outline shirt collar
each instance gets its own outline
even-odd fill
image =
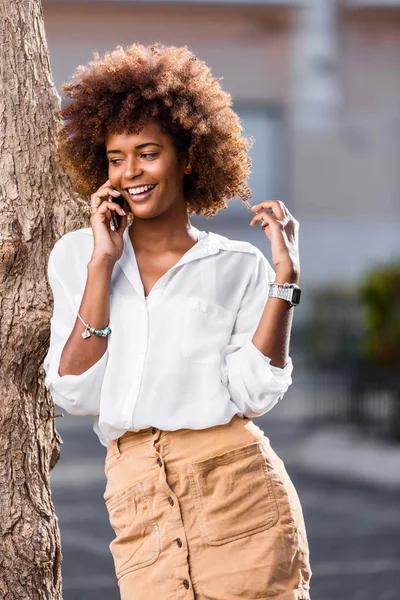
[[[192,229],[198,235],[198,240],[195,245],[190,248],[172,268],[174,269],[192,261],[196,260],[209,255],[218,253],[220,249],[217,238],[210,232],[200,230],[192,225]],[[134,250],[129,235],[129,228],[127,227],[123,234],[124,245],[123,252],[120,258],[117,262],[127,278],[139,295],[143,295],[143,286],[140,275]]]

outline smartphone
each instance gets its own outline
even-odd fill
[[[120,226],[122,218],[123,217],[114,211],[112,213],[111,220],[115,230],[118,230]],[[119,197],[112,197],[112,201],[116,203],[122,207],[120,208],[123,208],[124,200],[121,196]]]

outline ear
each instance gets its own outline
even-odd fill
[[[190,165],[190,160],[189,155],[187,150],[185,149],[180,153],[179,158],[181,166],[185,171],[186,167]]]
[[[192,171],[193,170],[191,165],[190,163],[190,159],[188,155],[189,154],[185,154],[184,159],[184,166],[185,164],[184,170],[185,174],[190,174]]]

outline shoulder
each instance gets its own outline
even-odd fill
[[[258,255],[262,252],[255,246],[249,242],[242,240],[235,240],[214,232],[209,232],[209,237],[211,242],[216,245],[222,250],[247,254]]]
[[[71,261],[78,259],[80,263],[90,257],[93,247],[93,234],[92,230],[89,226],[88,228],[81,228],[67,233],[57,240],[52,249],[49,258],[49,262],[51,261],[56,266],[60,266],[65,262],[71,266]]]
[[[242,240],[235,240],[213,232],[209,232],[210,241],[216,245],[221,250],[231,253],[235,253],[239,257],[247,257],[245,260],[250,269],[254,269],[256,279],[262,278],[266,278],[270,281],[274,281],[275,276],[275,272],[269,261],[261,250],[256,246],[249,242]]]
[[[72,289],[79,285],[84,285],[87,274],[87,265],[92,255],[93,251],[94,239],[91,227],[74,230],[67,233],[57,240],[52,249],[49,256],[47,270],[49,281],[53,282],[55,278],[64,282],[65,285]]]
[[[243,240],[235,240],[213,232],[209,232],[209,238],[211,242],[216,245],[219,249],[227,252],[236,253],[239,255],[247,255],[252,264],[257,265],[261,262],[265,264],[269,264],[267,259],[259,248],[251,243]]]

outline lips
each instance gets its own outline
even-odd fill
[[[153,192],[156,189],[157,185],[155,187],[150,190],[136,194],[130,194],[128,190],[126,190],[128,194],[130,199],[135,202],[147,199]]]

